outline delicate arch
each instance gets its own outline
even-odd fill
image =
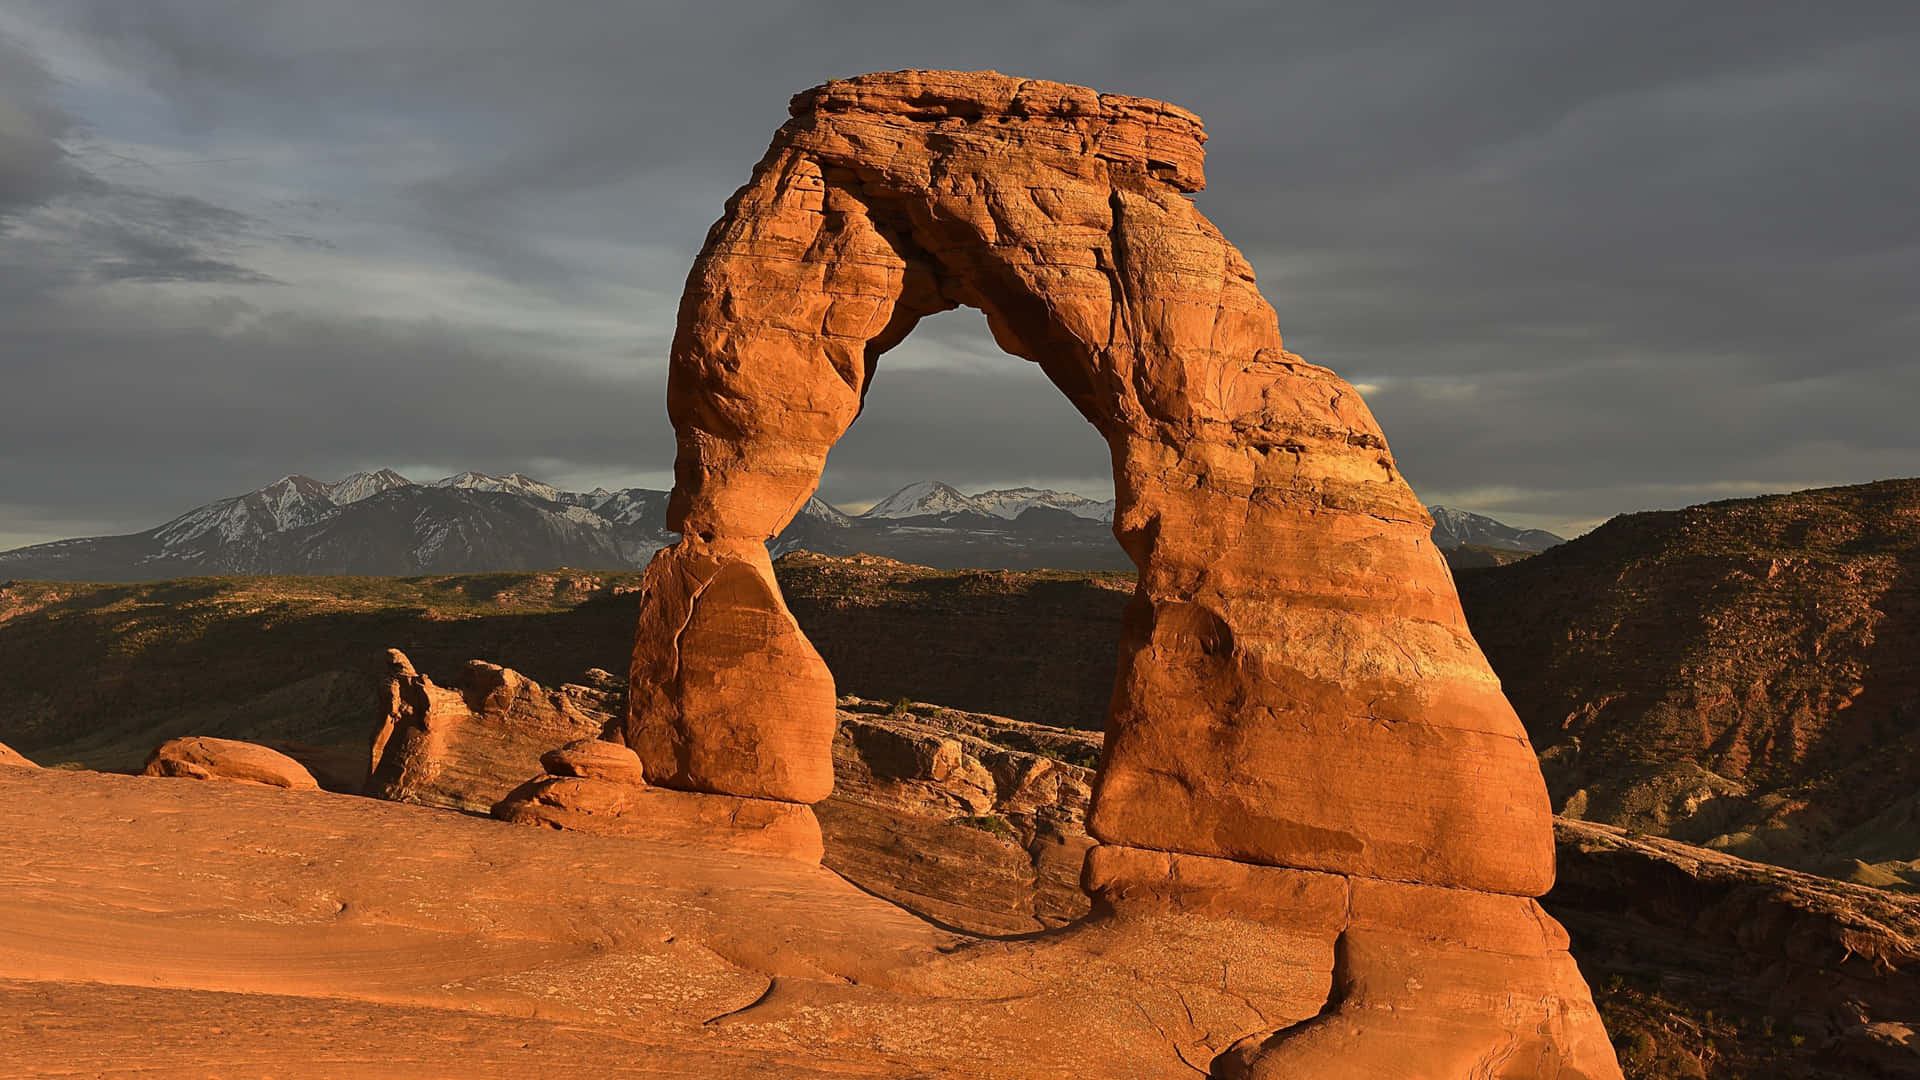
[[[714,227],[689,277],[673,348],[668,402],[679,445],[669,523],[688,538],[663,556],[650,583],[627,736],[662,783],[809,802],[830,788],[831,682],[781,605],[763,549],[815,490],[829,450],[857,416],[879,358],[927,315],[961,305],[982,309],[1001,348],[1038,364],[1111,445],[1117,497],[1116,535],[1142,573],[1127,621],[1092,829],[1107,843],[1535,895],[1551,881],[1546,795],[1522,729],[1469,636],[1427,520],[1359,395],[1333,374],[1288,352],[1248,264],[1186,197],[1201,186],[1202,134],[1197,118],[1165,104],[1014,78],[903,73],[829,84],[794,98],[791,119]],[[777,673],[763,663],[694,673],[677,645],[693,612],[741,624],[737,655],[784,656]],[[726,618],[706,590],[722,566],[749,565],[767,585],[750,602],[728,589]]]
[[[789,121],[712,231],[688,279],[672,353],[668,403],[679,446],[669,522],[685,539],[657,555],[645,578],[625,734],[654,783],[722,794],[811,804],[832,790],[833,679],[783,605],[765,547],[814,492],[830,448],[857,416],[881,356],[927,315],[964,304],[982,310],[1000,347],[1038,364],[1109,443],[1115,473],[1117,537],[1140,571],[1127,613],[1089,829],[1097,839],[1083,881],[1107,914],[1140,906],[1337,928],[1336,1004],[1311,1023],[1245,1036],[1213,1069],[1226,1077],[1399,1075],[1412,1053],[1436,1076],[1492,1075],[1504,1060],[1537,1061],[1529,1076],[1618,1078],[1617,1064],[1558,928],[1532,900],[1553,881],[1551,812],[1527,737],[1469,632],[1427,514],[1399,474],[1377,423],[1349,384],[1288,352],[1247,262],[1186,197],[1202,187],[1202,130],[1196,116],[1158,102],[988,73],[898,72],[830,83],[794,97]]]

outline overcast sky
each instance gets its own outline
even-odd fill
[[[465,469],[523,472],[567,486],[667,485],[673,444],[664,416],[664,363],[680,286],[707,227],[762,153],[793,92],[833,77],[908,67],[991,69],[1170,100],[1202,114],[1212,138],[1201,207],[1253,261],[1291,348],[1360,384],[1421,496],[1570,534],[1620,511],[1920,473],[1920,3],[1524,2],[1480,5],[1244,2],[771,2],[590,0],[0,0],[0,545],[145,528],[194,505],[300,471],[324,479],[387,464],[421,480]],[[977,312],[934,317],[883,362],[866,414],[832,456],[823,496],[857,506],[922,477],[976,487],[1035,483],[1103,495],[1112,489],[1104,447],[1033,368],[996,351]]]

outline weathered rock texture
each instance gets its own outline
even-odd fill
[[[600,735],[612,720],[611,699],[605,691],[570,684],[552,691],[513,670],[478,660],[468,662],[452,688],[442,688],[416,670],[400,650],[389,650],[389,677],[382,691],[383,715],[373,735],[368,793],[380,798],[485,812],[524,779],[541,772],[540,757],[557,746]]]
[[[320,790],[317,781],[298,761],[267,747],[239,741],[206,737],[184,737],[171,740],[157,747],[145,765],[143,776],[240,782],[297,790]]]
[[[1085,854],[1093,844],[1083,827],[1100,737],[923,704],[899,706],[842,698],[834,743],[835,789],[816,809],[825,835],[825,865],[866,891],[957,929],[975,933],[1020,933],[1060,926],[1088,912],[1079,881]]]
[[[740,853],[774,855],[817,864],[822,856],[821,830],[810,807],[796,803],[653,788],[646,784],[639,756],[626,746],[595,740],[579,740],[540,755],[545,774],[516,787],[492,807],[493,816],[509,822],[667,843],[698,837],[705,844]]]
[[[39,766],[34,762],[3,744],[0,744],[0,766],[6,766],[28,768],[38,768]]]
[[[857,416],[879,358],[927,315],[963,305],[980,309],[1004,350],[1037,363],[1111,446],[1117,495],[1115,535],[1141,572],[1128,615],[1089,827],[1102,844],[1339,876],[1341,896],[1400,895],[1380,878],[1488,895],[1468,905],[1503,913],[1462,929],[1453,905],[1406,903],[1378,928],[1307,900],[1281,923],[1325,923],[1340,939],[1338,981],[1347,996],[1316,1024],[1251,1041],[1234,1066],[1258,1077],[1339,1055],[1360,1076],[1398,1044],[1435,1050],[1433,1076],[1487,1073],[1517,1046],[1529,1063],[1518,1076],[1617,1076],[1582,983],[1552,932],[1493,962],[1487,941],[1515,928],[1554,877],[1547,795],[1523,729],[1470,635],[1424,508],[1398,473],[1376,421],[1348,383],[1288,352],[1248,264],[1186,197],[1203,186],[1201,123],[1190,113],[1158,102],[990,73],[898,72],[829,83],[794,98],[792,117],[711,233],[688,279],[671,360],[668,403],[679,446],[668,524],[685,538],[658,555],[646,575],[625,738],[656,783],[726,794],[817,802],[832,785],[833,680],[783,605],[764,548],[813,493],[830,449]],[[1431,1009],[1472,1009],[1501,999],[1522,1005],[1435,1028]],[[1116,865],[1151,875],[1160,864],[1122,853]],[[1429,992],[1401,987],[1417,967]]]
[[[1574,932],[1586,967],[1660,987],[1656,1019],[1671,1032],[1677,1019],[1705,1020],[1704,1027],[1746,1016],[1750,1027],[1791,1037],[1795,1054],[1768,1061],[1766,1043],[1730,1031],[1712,1032],[1728,1074],[1802,1076],[1815,1066],[1871,1054],[1882,1025],[1920,1028],[1920,898],[1755,863],[1705,848],[1592,823],[1562,819],[1556,822],[1561,879],[1547,901]],[[1839,1076],[1920,1076],[1920,1051],[1900,1070],[1840,1070]],[[1672,1061],[1646,1062],[1648,1074],[1684,1075]]]

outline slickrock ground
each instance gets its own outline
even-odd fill
[[[1587,535],[1511,567],[1460,574],[1461,594],[1475,630],[1535,740],[1556,806],[1562,813],[1641,829],[1755,858],[1876,884],[1920,886],[1920,480],[1888,481],[1619,517]]]
[[[322,793],[42,770],[0,772],[0,914],[0,1076],[374,1076],[1191,1077],[1216,1048],[1269,1017],[1308,1016],[1325,993],[1331,941],[1222,922],[1107,920],[1043,941],[982,942],[940,931],[816,868],[794,862],[516,826],[446,811]],[[1233,947],[1245,965],[1193,974],[1192,951],[1202,942]]]
[[[761,1064],[786,1076],[956,1075],[903,1071],[912,1047],[850,1063],[782,1043],[769,1064],[675,1011],[684,1006],[724,1011],[768,986],[767,972],[703,936],[707,949],[676,950],[656,936],[689,924],[722,937],[742,911],[774,911],[776,949],[863,957],[893,941],[936,949],[960,940],[789,860],[712,855],[700,849],[505,825],[447,811],[320,794],[77,773],[0,771],[0,812],[17,825],[0,835],[0,915],[14,931],[0,940],[0,1075],[202,1076],[213,1063],[236,1075],[615,1075],[725,1077]],[[1900,1028],[1920,1028],[1914,970],[1920,900],[1765,867],[1712,852],[1585,823],[1560,823],[1561,883],[1546,904],[1569,928],[1631,1077],[1897,1077]],[[1066,779],[1092,737],[921,704],[900,707],[845,700],[836,752],[841,793],[819,808],[828,832],[828,867],[943,922],[997,934],[1055,924],[1086,909],[1074,883],[1034,875],[1025,822],[992,777],[1050,754]],[[1071,798],[1038,808],[1068,845],[1078,835]],[[969,813],[999,806],[1006,834]],[[817,943],[856,926],[863,944]],[[42,778],[38,785],[5,785],[10,776]]]

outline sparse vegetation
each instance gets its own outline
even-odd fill
[[[988,833],[1007,841],[1012,842],[1016,840],[1016,834],[1010,823],[1003,817],[996,815],[977,815],[955,818],[954,823]]]

